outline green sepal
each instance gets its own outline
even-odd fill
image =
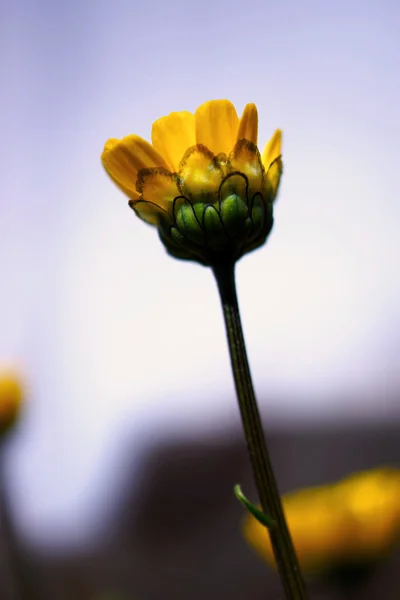
[[[202,245],[204,244],[205,239],[203,230],[198,219],[191,203],[186,199],[181,197],[174,200],[174,216],[177,227],[183,236],[192,242]]]
[[[220,210],[221,218],[225,227],[228,237],[233,238],[237,236],[243,229],[248,210],[246,204],[238,194],[232,194],[222,201],[221,200]]]
[[[226,249],[228,243],[228,239],[218,210],[212,205],[208,205],[205,209],[203,215],[203,224],[206,235],[207,244],[210,248],[217,249]]]
[[[179,246],[184,245],[185,243],[185,238],[176,227],[171,227],[170,230],[170,235],[173,241]]]
[[[253,200],[250,215],[253,225],[252,231],[250,235],[250,240],[256,239],[261,232],[262,232],[265,219],[265,204],[261,195],[256,195]]]

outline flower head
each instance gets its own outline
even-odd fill
[[[400,539],[400,469],[381,468],[355,474],[335,484],[302,490],[283,496],[283,506],[301,567],[306,571],[313,572],[348,565],[374,562],[385,555]],[[271,546],[264,527],[251,516],[244,523],[244,536],[257,552],[271,564],[275,564]]]
[[[20,412],[23,396],[20,380],[15,373],[8,369],[0,370],[0,436],[10,429],[18,419]]]
[[[240,119],[232,103],[227,100],[215,100],[204,103],[194,112],[176,112],[155,121],[152,128],[152,145],[137,135],[130,135],[120,140],[111,139],[106,142],[101,158],[104,166],[111,178],[130,199],[129,204],[140,218],[157,227],[161,239],[169,253],[178,258],[193,260],[211,266],[224,259],[235,260],[264,243],[273,225],[273,203],[277,194],[282,170],[281,151],[281,132],[277,130],[261,154],[257,148],[258,116],[255,104],[247,104]]]

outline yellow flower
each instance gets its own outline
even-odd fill
[[[130,205],[141,219],[157,227],[161,239],[170,254],[178,258],[194,260],[206,265],[213,265],[222,260],[237,260],[245,253],[263,244],[273,225],[272,205],[277,195],[282,168],[281,154],[281,132],[277,130],[261,154],[257,148],[258,116],[255,104],[247,104],[240,119],[232,103],[227,100],[214,100],[202,104],[194,114],[185,111],[172,113],[155,121],[152,128],[152,144],[133,134],[121,139],[108,139],[101,157],[104,166],[111,178],[130,199]]]
[[[283,497],[283,506],[301,567],[308,572],[317,571],[337,565],[366,563],[384,557],[400,539],[400,469],[390,468],[381,468],[355,474],[335,484],[307,489],[288,494]],[[259,554],[271,564],[275,565],[269,538],[265,529],[253,516],[245,520],[243,531],[248,542]]]
[[[19,416],[23,397],[21,385],[19,380],[15,373],[10,370],[2,370],[0,373],[0,436],[4,434],[17,420]]]

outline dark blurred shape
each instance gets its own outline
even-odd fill
[[[50,552],[33,557],[40,577],[43,600],[95,600],[103,591],[112,590],[132,600],[244,600],[276,600],[282,597],[278,575],[251,551],[242,538],[240,524],[244,513],[242,505],[233,496],[233,484],[240,483],[248,498],[257,500],[241,431],[237,430],[220,435],[174,440],[154,447],[143,463],[141,476],[130,482],[128,473],[125,490],[121,490],[121,502],[110,517],[106,532],[91,551],[57,554]],[[347,423],[267,429],[267,438],[282,494],[300,487],[324,484],[341,478],[350,473],[383,465],[395,466],[400,463],[399,424],[375,424],[368,427]],[[389,600],[398,600],[400,596],[400,554],[394,553],[362,582],[349,589],[340,589],[331,581],[310,581],[310,597],[316,600],[338,600],[346,598],[373,600],[379,597]]]
[[[20,416],[22,405],[24,400],[24,396],[21,379],[17,371],[7,368],[0,368],[0,441],[10,431],[17,422]]]

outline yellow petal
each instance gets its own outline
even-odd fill
[[[276,160],[281,154],[282,131],[277,129],[265,147],[262,154],[262,161],[266,171],[268,170],[272,162]]]
[[[283,507],[301,566],[307,571],[328,567],[333,564],[352,562],[356,560],[375,560],[387,553],[400,538],[400,469],[382,468],[352,475],[333,485],[311,488],[294,492],[283,497]],[[248,542],[271,564],[275,564],[271,545],[264,527],[253,517],[247,517],[244,523],[244,534]]]
[[[246,139],[257,145],[258,133],[258,114],[257,109],[255,104],[251,103],[245,106],[241,119],[240,119],[237,136],[237,140]]]
[[[266,188],[264,193],[273,200],[275,198],[278,191],[282,170],[281,148],[282,134],[281,130],[276,130],[272,137],[265,147],[262,156],[262,161],[266,172],[265,187]]]
[[[137,190],[141,196],[141,199],[159,206],[167,211],[172,210],[172,206],[174,198],[181,195],[180,191],[177,184],[177,176],[163,169],[142,169],[138,174]]]
[[[341,542],[343,531],[340,514],[335,510],[336,506],[332,503],[326,502],[318,497],[318,488],[304,491],[283,497],[283,507],[300,565],[307,572],[318,570],[330,561],[334,562],[336,558],[340,558]],[[269,564],[276,566],[273,552],[270,540],[265,528],[252,516],[244,520],[243,533],[248,542]]]
[[[129,135],[121,140],[115,139],[109,139],[106,143],[101,158],[104,167],[111,177],[119,186],[124,191],[132,198],[137,197],[136,186],[137,173],[139,169],[153,167],[158,167],[167,168],[165,161],[148,142],[136,135]]]
[[[400,536],[400,471],[395,469],[377,469],[369,472],[358,474],[340,482],[337,486],[340,497],[340,504],[346,512],[349,523],[348,527],[351,531],[351,535],[344,546],[343,551],[351,552],[355,555],[367,554],[374,555],[385,552]]]
[[[240,139],[236,144],[234,149],[229,158],[230,167],[234,171],[238,171],[246,175],[249,183],[248,194],[248,200],[251,200],[255,193],[262,191],[263,176],[264,172],[262,167],[260,154],[256,145],[246,139]]]
[[[195,117],[196,139],[197,144],[202,144],[215,154],[224,153],[229,154],[235,144],[239,121],[236,111],[232,103],[227,100],[213,100],[202,104],[196,111]]]
[[[181,164],[181,169],[179,173],[179,183],[182,194],[191,201],[197,202],[201,201],[206,202],[217,202],[219,187],[223,178],[223,172],[219,165],[218,161],[209,150],[209,149],[201,145],[197,146],[189,150],[184,157]]]
[[[138,199],[140,194],[136,191],[129,189],[115,179],[110,173],[106,171],[111,180],[116,184],[119,189],[131,199]]]
[[[193,114],[184,110],[183,112],[174,112],[155,121],[152,127],[152,144],[159,154],[163,156],[169,165],[172,171],[178,171],[180,162],[188,149],[196,144],[195,131],[195,119]]]
[[[23,402],[23,392],[20,381],[16,374],[10,370],[6,370],[0,369],[0,437],[17,420],[21,410],[21,406]]]

